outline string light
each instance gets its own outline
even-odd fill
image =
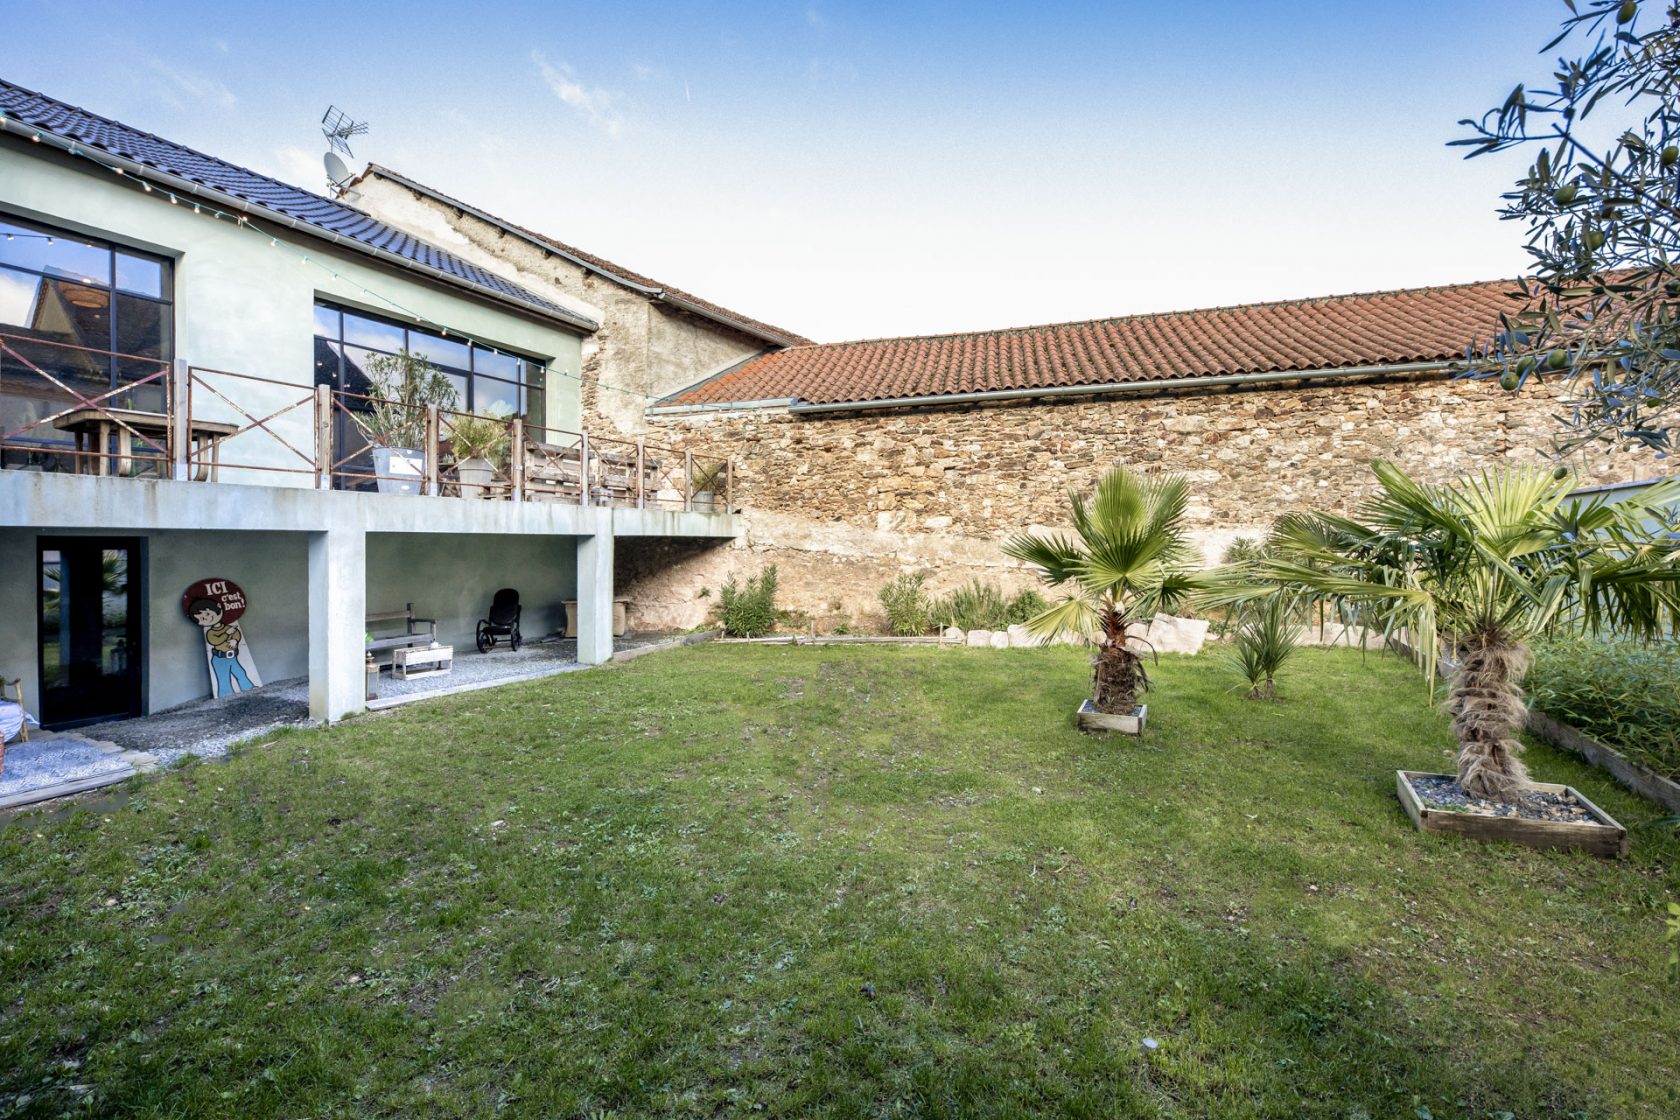
[[[442,325],[409,308],[385,294],[355,283],[362,294],[414,319],[416,323],[438,330],[445,337],[449,337],[450,331]],[[659,402],[663,397],[614,386],[564,370],[544,366],[545,373],[574,381],[648,402]],[[237,226],[270,238],[271,247],[281,247],[278,238],[251,224],[249,214],[231,215],[216,208],[207,214],[213,221],[235,216]],[[70,142],[69,153],[111,170],[121,176],[132,178],[121,167],[106,163]],[[475,347],[488,350],[497,357],[504,355],[496,345],[482,341],[471,335],[455,330],[455,335]],[[345,280],[343,276],[322,262],[301,254],[299,264],[312,264],[326,272],[333,280]],[[202,204],[195,200],[192,204],[194,214],[205,215]],[[172,205],[181,201],[174,193],[166,191]],[[139,179],[147,192],[153,191],[152,185]],[[40,142],[41,137],[38,131],[33,134],[33,142]],[[518,353],[506,355],[524,360]],[[47,244],[53,244],[52,237],[47,237]]]

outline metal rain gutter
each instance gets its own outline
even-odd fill
[[[641,284],[596,263],[582,258],[555,243],[513,226],[465,202],[448,196],[381,165],[370,165],[369,172],[376,174],[447,205],[461,210],[546,253],[558,256],[585,270],[661,302],[665,302],[698,316],[784,347],[790,347],[805,344],[776,333],[751,327],[739,320],[673,295],[663,288]]]
[[[71,140],[44,128],[26,124],[6,114],[0,117],[0,130],[49,145],[74,155],[78,147],[96,153],[122,168],[126,174],[163,185],[176,193],[201,198],[223,208],[246,214],[366,255],[531,314],[558,319],[590,332],[598,330],[600,323],[569,310],[542,307],[490,289],[365,242],[359,241],[250,201],[139,162],[84,142]]]
[[[1214,386],[1233,386],[1284,381],[1312,380],[1338,377],[1384,375],[1450,371],[1461,363],[1448,361],[1432,361],[1395,364],[1339,367],[1324,369],[1176,378],[1158,380],[983,391],[826,403],[791,403],[789,413],[801,415],[992,401],[1086,396]],[[726,405],[685,406],[722,408]]]
[[[789,408],[796,405],[797,398],[774,398],[756,400],[698,404],[676,405],[659,405],[649,406],[644,412],[650,416],[662,416],[714,412],[759,410]]]

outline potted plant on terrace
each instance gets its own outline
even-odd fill
[[[1611,633],[1647,638],[1674,631],[1680,610],[1680,541],[1651,532],[1666,505],[1680,498],[1680,482],[1659,485],[1618,501],[1569,499],[1574,484],[1567,472],[1524,469],[1490,472],[1446,486],[1421,484],[1387,461],[1372,464],[1381,489],[1356,520],[1327,514],[1285,516],[1276,528],[1277,554],[1254,562],[1253,573],[1267,587],[1231,587],[1203,601],[1239,602],[1259,596],[1306,593],[1324,601],[1356,607],[1387,637],[1404,636],[1433,684],[1443,651],[1452,659],[1447,706],[1459,747],[1456,778],[1400,772],[1399,794],[1420,827],[1555,846],[1619,848],[1625,838],[1570,841],[1565,822],[1596,829],[1621,828],[1574,790],[1529,783],[1517,735],[1527,716],[1521,684],[1530,661],[1529,643],[1546,632]],[[1478,831],[1477,817],[1508,825]]]
[[[1095,644],[1092,697],[1079,708],[1080,726],[1087,730],[1116,730],[1139,735],[1148,711],[1138,698],[1149,684],[1142,657],[1129,644],[1131,627],[1147,625],[1159,610],[1172,611],[1200,587],[1200,576],[1189,568],[1192,556],[1184,525],[1189,485],[1180,475],[1143,476],[1119,466],[1103,476],[1090,498],[1073,491],[1069,495],[1075,537],[1017,534],[1003,548],[1008,555],[1037,567],[1048,584],[1066,589],[1067,596],[1025,621],[1030,633],[1046,638],[1073,633]]]
[[[365,368],[370,384],[368,410],[357,417],[358,423],[372,445],[377,489],[387,493],[417,493],[425,470],[426,411],[428,407],[453,408],[458,395],[454,386],[430,361],[406,351],[395,354],[380,354],[369,360]]]
[[[461,497],[471,499],[483,497],[496,475],[507,468],[511,444],[511,435],[508,424],[512,414],[505,405],[495,405],[483,415],[472,414],[453,417],[449,423],[449,435]]]

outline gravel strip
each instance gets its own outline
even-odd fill
[[[1415,777],[1410,780],[1422,803],[1430,809],[1469,812],[1493,816],[1589,824],[1603,824],[1571,794],[1533,791],[1523,793],[1519,802],[1513,804],[1469,796],[1455,779]]]
[[[24,743],[15,743],[6,747],[3,767],[0,771],[0,800],[32,791],[81,780],[124,772],[132,769],[122,755],[102,751],[92,743],[78,738],[59,737]]]

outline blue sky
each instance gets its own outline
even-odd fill
[[[305,186],[320,190],[320,112],[332,101],[373,124],[354,152],[506,217],[742,312],[824,340],[1005,326],[1516,275],[1525,266],[1520,228],[1495,219],[1498,194],[1522,171],[1516,159],[1463,160],[1443,146],[1457,125],[1548,68],[1536,53],[1563,16],[1563,4],[1532,0],[1151,4],[595,3],[230,4],[13,2],[0,43],[0,76]]]

